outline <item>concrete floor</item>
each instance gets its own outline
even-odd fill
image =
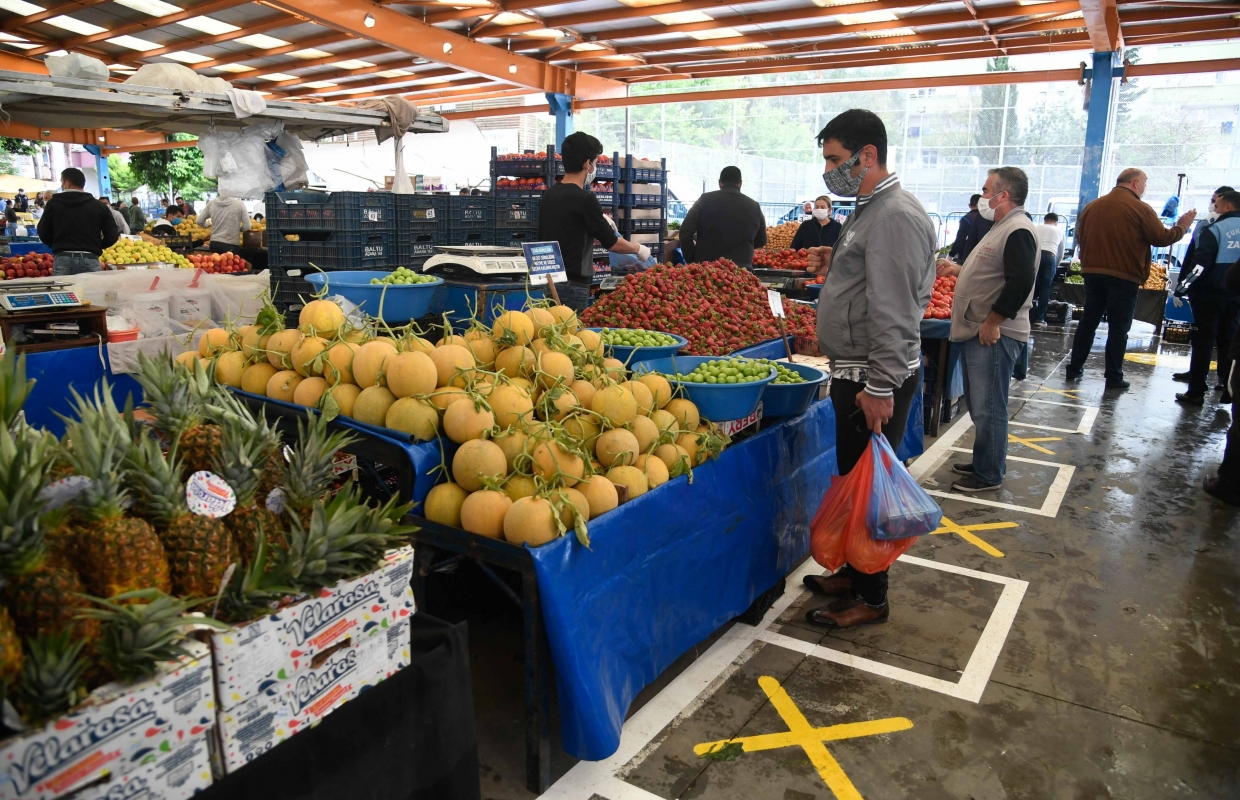
[[[1237,601],[1240,572],[1237,513],[1200,491],[1201,478],[1220,459],[1229,408],[1178,406],[1171,374],[1187,368],[1187,347],[1161,345],[1138,325],[1129,344],[1126,393],[1102,391],[1102,330],[1081,383],[1065,385],[1063,364],[1070,336],[1038,332],[1028,380],[1012,384],[1009,472],[1003,490],[977,500],[939,497],[950,530],[921,540],[891,572],[889,623],[828,635],[804,622],[804,612],[823,600],[800,590],[800,575],[821,572],[812,562],[804,564],[762,626],[731,625],[687,654],[635,703],[620,754],[606,762],[577,764],[557,749],[552,763],[557,782],[546,796],[582,800],[701,798],[804,800],[815,798],[1240,798],[1240,616]],[[438,577],[432,613],[469,619],[484,798],[533,798],[524,788],[520,619],[499,592],[465,566],[460,577]],[[948,492],[951,462],[966,455],[974,434],[967,418],[951,423],[911,470],[928,490]],[[694,750],[736,738],[702,758]]]

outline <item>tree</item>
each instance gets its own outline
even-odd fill
[[[9,137],[0,137],[0,151],[14,155],[28,155],[32,156],[40,153],[42,149],[42,144],[33,141]]]
[[[113,194],[123,199],[129,198],[132,192],[144,184],[137,177],[126,162],[119,155],[108,155],[108,168],[111,180]]]
[[[985,86],[981,90],[981,106],[975,118],[973,132],[973,153],[982,164],[997,163],[1006,132],[1008,138],[1016,138],[1016,87],[1002,84]],[[1005,72],[1010,70],[1009,59],[1005,56],[989,60],[986,65],[986,72]]]
[[[205,178],[203,174],[203,153],[196,146],[165,150],[146,151],[131,154],[128,167],[138,185],[145,185],[161,193],[170,185],[173,196],[179,194],[192,201],[202,198],[207,191],[214,191],[217,184],[214,179]],[[188,141],[194,137],[183,134],[174,134],[173,141]]]

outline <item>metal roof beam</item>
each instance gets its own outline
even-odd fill
[[[295,89],[284,93],[285,99],[295,99],[300,97],[338,93],[361,87],[376,89],[383,87],[422,80],[455,76],[461,74],[457,69],[445,68],[421,73],[412,73],[408,75],[376,80],[363,80],[350,83],[340,84],[330,87]],[[305,77],[304,82],[315,82],[321,80],[328,80],[316,74]],[[421,87],[416,86],[412,86],[404,88],[410,91]],[[397,90],[398,95],[402,90]]]
[[[340,78],[357,77],[402,67],[395,62],[354,69],[340,69],[299,76],[293,79],[264,84],[264,88],[275,89],[290,86],[298,86],[311,82]],[[419,73],[425,77],[441,77],[452,74],[456,74],[458,70],[451,68],[429,70]],[[282,71],[295,71],[296,69],[320,65],[313,63],[304,64],[280,64]],[[352,57],[352,52],[347,56],[342,54],[334,58],[332,62],[324,62],[320,59],[312,60],[324,63],[331,63],[348,60]],[[382,49],[386,53],[391,53],[389,49]],[[365,51],[358,50],[359,54]]]
[[[71,1],[53,5],[42,11],[30,15],[13,17],[0,24],[0,31],[8,32],[57,16],[85,9],[111,1],[112,0],[69,0]]]
[[[206,61],[186,65],[193,69],[206,69],[222,65],[247,62],[278,56],[301,50],[357,41],[334,30],[322,35],[292,42],[286,45],[259,51],[254,50],[234,52]],[[330,57],[323,57],[312,59],[292,59],[287,64],[280,62],[281,67],[296,65],[306,68],[320,64],[326,64],[353,58],[353,55],[334,54]],[[379,48],[368,48],[374,55],[381,51]]]
[[[1119,50],[1123,47],[1123,35],[1115,0],[1080,0],[1080,6],[1094,51],[1099,52],[1111,52]]]
[[[443,82],[435,84],[429,84],[425,87],[406,87],[406,90],[369,92],[321,98],[326,101],[351,101],[377,97],[385,97],[391,95],[398,95],[410,100],[416,100],[422,92],[409,90],[421,89],[426,92],[441,91],[456,87],[462,87],[467,85],[477,87],[484,84],[488,86],[495,85],[491,78],[483,77],[472,77],[454,82]]]
[[[425,20],[426,24],[432,24],[484,16],[495,10],[518,12],[532,9],[578,2],[579,0],[511,0],[507,2],[491,2],[489,7],[478,7],[460,10],[452,9],[427,14]]]
[[[292,19],[281,13],[280,15],[255,21],[247,24],[245,28],[220,34],[189,39],[179,40],[174,44],[146,51],[139,51],[116,58],[114,63],[127,64],[139,63],[142,59],[154,57],[168,53],[218,44],[251,35],[298,24],[298,20]]]
[[[721,8],[731,10],[732,6],[718,0],[683,0],[679,2],[655,6],[622,6],[595,11],[544,17],[547,23],[553,27],[606,23],[630,19],[650,18],[654,14],[665,14]],[[882,8],[913,8],[924,6],[925,2],[915,3],[910,0],[870,0],[870,2],[846,4],[850,7],[871,6],[870,10],[878,10],[880,3]],[[507,33],[516,34],[542,27],[547,25],[522,23],[503,27]],[[816,5],[797,10],[801,13],[797,18],[817,16],[820,10]]]
[[[46,46],[29,50],[30,55],[35,56],[61,48],[68,50],[80,48],[82,45],[162,27],[187,19],[242,5],[250,0],[214,0],[208,3],[164,16],[131,22],[114,29],[92,34],[74,37],[59,41],[59,47]]]
[[[624,85],[615,81],[569,70],[515,54],[421,22],[397,11],[363,0],[271,0],[271,4],[288,12],[304,16],[321,24],[365,38],[388,47],[499,80],[546,92],[558,92],[580,97],[620,96],[626,91]],[[372,25],[364,24],[367,17]]]

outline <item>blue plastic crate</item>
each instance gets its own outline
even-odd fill
[[[538,229],[540,199],[514,199],[506,197],[496,197],[494,201],[495,227],[497,231],[503,229]]]
[[[619,198],[619,206],[627,208],[664,208],[664,196],[661,194],[636,194],[622,193]]]
[[[395,233],[390,230],[367,232],[321,232],[299,233],[300,241],[291,242],[284,239],[285,230],[269,230],[268,236],[269,266],[281,268],[308,268],[311,263],[324,270],[348,270],[381,269],[396,266],[397,252]]]
[[[464,229],[454,228],[449,230],[448,239],[448,245],[454,246],[465,245],[486,246],[493,245],[496,231],[489,228],[483,229],[479,228],[471,229]]]
[[[411,231],[438,233],[446,234],[449,224],[448,202],[450,198],[446,195],[408,194],[395,196],[395,229],[398,234]]]
[[[663,170],[658,168],[626,168],[621,168],[622,178],[623,181],[633,183],[659,183],[663,181],[665,174]]]
[[[268,228],[289,231],[361,231],[386,230],[395,224],[394,194],[385,192],[267,192],[263,198]]]
[[[436,247],[445,244],[449,238],[446,233],[409,231],[398,230],[395,234],[396,240],[396,266],[412,267],[414,263],[420,264],[436,253]]]
[[[661,218],[641,219],[633,219],[621,218],[616,221],[621,233],[662,233],[665,225],[665,220]]]
[[[494,198],[487,196],[450,196],[449,201],[449,227],[450,235],[462,230],[491,230],[494,226]]]
[[[497,158],[493,160],[492,173],[498,176],[513,177],[542,177],[546,175],[547,169],[547,158],[535,158],[531,156],[517,159],[505,159]]]
[[[503,200],[508,199],[525,199],[540,200],[545,190],[521,189],[498,189],[493,192],[497,205]]]
[[[501,246],[520,247],[523,243],[530,242],[539,241],[537,229],[525,228],[527,229],[500,229],[495,231],[492,243],[497,246]]]

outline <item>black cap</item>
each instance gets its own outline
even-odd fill
[[[740,169],[735,166],[727,166],[721,172],[719,178],[719,183],[731,185],[740,185],[742,181],[742,177]]]

